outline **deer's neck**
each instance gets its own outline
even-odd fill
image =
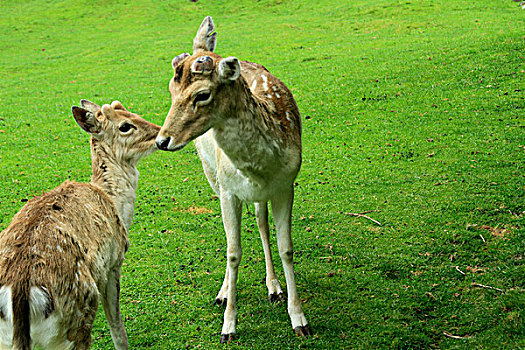
[[[116,156],[111,149],[96,140],[92,138],[91,143],[92,167],[92,173],[91,184],[98,186],[113,200],[117,211],[127,231],[128,231],[131,224],[134,210],[139,173],[134,164],[130,164],[116,161]]]
[[[232,93],[230,114],[226,115],[221,123],[213,128],[214,137],[218,145],[231,161],[243,174],[256,180],[266,177],[268,172],[273,171],[273,167],[279,166],[283,147],[283,138],[276,124],[272,120],[268,114],[268,106],[253,96],[245,82],[237,86]]]

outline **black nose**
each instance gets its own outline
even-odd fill
[[[158,140],[156,141],[157,147],[161,150],[168,150],[168,148],[171,138],[169,137],[162,140]]]

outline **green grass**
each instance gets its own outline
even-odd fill
[[[525,160],[525,37],[523,33],[525,13],[513,1],[364,1],[241,0],[237,1],[39,1],[6,1],[0,4],[0,230],[5,228],[26,199],[57,186],[66,179],[89,181],[90,169],[88,139],[71,118],[70,107],[85,98],[101,104],[120,99],[131,110],[161,125],[171,103],[166,87],[171,76],[171,57],[191,50],[192,38],[205,15],[213,16],[218,32],[217,53],[262,63],[292,89],[303,116],[304,164],[297,180],[293,225],[297,285],[315,335],[308,340],[294,337],[284,304],[269,304],[266,299],[263,255],[253,214],[243,215],[243,256],[238,287],[239,321],[235,343],[225,346],[219,344],[223,310],[212,305],[224,273],[226,250],[219,205],[208,186],[193,146],[175,154],[158,152],[140,163],[141,176],[134,221],[130,234],[131,246],[123,268],[121,305],[132,349],[230,348],[235,349],[362,349],[379,348],[420,349],[525,348],[525,229],[524,224]],[[94,349],[112,349],[112,343],[103,313],[99,311],[93,331]],[[382,223],[381,227],[366,219],[344,214],[371,211],[367,214]],[[285,284],[280,263],[275,262],[281,283]],[[205,208],[208,212],[196,214],[191,207]],[[473,282],[502,290],[477,287]]]

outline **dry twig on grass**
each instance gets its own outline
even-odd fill
[[[382,224],[378,221],[368,216],[361,213],[343,213],[346,215],[352,216],[361,217],[365,218],[371,221],[380,226],[382,226]]]
[[[455,269],[460,273],[463,275],[466,275],[464,271],[463,273],[462,269],[461,271],[458,266],[455,266]]]
[[[471,337],[469,336],[459,336],[451,334],[445,331],[444,330],[443,335],[444,335],[449,338],[456,339],[467,339]]]
[[[504,290],[502,289],[490,286],[477,283],[473,282],[471,285],[475,287],[485,288],[488,289],[495,290],[500,292],[504,292]]]

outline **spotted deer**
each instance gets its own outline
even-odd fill
[[[262,241],[266,265],[266,283],[271,301],[283,298],[283,293],[275,274],[269,243],[268,204],[270,201],[276,228],[279,254],[282,261],[287,285],[288,311],[293,328],[298,335],[307,336],[312,334],[304,314],[297,292],[293,268],[293,250],[291,236],[291,219],[294,194],[294,181],[301,166],[301,120],[297,105],[289,89],[277,78],[259,64],[239,60],[234,57],[223,58],[215,54],[216,36],[213,20],[208,16],[203,21],[193,41],[193,56],[186,53],[173,58],[174,77],[169,82],[172,104],[157,139],[159,149],[167,151],[180,150],[193,139],[209,183],[220,199],[223,222],[227,239],[227,263],[224,281],[216,299],[217,305],[226,304],[220,342],[229,342],[235,334],[237,320],[236,291],[238,268],[241,258],[241,244],[240,237],[242,202],[255,202],[257,223]]]
[[[139,173],[136,168],[138,161],[156,150],[155,140],[160,128],[136,115],[126,111],[120,102],[116,101],[111,104],[100,107],[91,102],[83,100],[80,107],[73,107],[72,111],[77,124],[91,136],[92,177],[90,183],[80,183],[67,181],[53,190],[31,199],[15,216],[10,224],[0,235],[0,349],[30,350],[36,344],[46,349],[90,349],[91,331],[100,298],[109,324],[112,338],[116,349],[128,349],[128,340],[121,316],[119,303],[120,285],[120,273],[125,253],[129,245],[127,233],[131,224]]]

